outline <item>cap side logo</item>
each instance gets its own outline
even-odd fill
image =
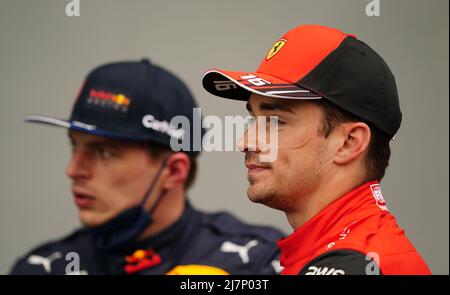
[[[131,101],[131,99],[125,95],[121,93],[115,93],[96,89],[92,89],[89,91],[89,95],[86,101],[88,105],[115,110],[125,113],[127,112]]]
[[[285,44],[286,44],[287,40],[283,39],[279,40],[272,46],[272,47],[267,54],[266,59],[267,60],[271,59],[274,55],[278,53]]]

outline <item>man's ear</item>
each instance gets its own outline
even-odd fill
[[[334,160],[336,164],[346,164],[364,155],[369,145],[371,137],[371,132],[370,128],[366,123],[360,122],[350,122],[341,124],[341,132],[342,138],[341,145],[336,152],[336,156]]]
[[[167,177],[164,180],[162,184],[163,189],[167,190],[181,184],[182,185],[184,184],[188,176],[190,168],[191,163],[189,158],[187,154],[180,152],[178,152],[173,154],[168,157],[166,165],[168,173]]]

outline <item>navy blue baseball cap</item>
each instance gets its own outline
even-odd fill
[[[187,136],[190,149],[184,151],[195,155],[199,153],[199,149],[194,149],[192,141],[194,131],[191,127],[196,113],[193,109],[198,107],[196,102],[186,85],[174,75],[166,70],[153,64],[147,58],[137,62],[118,62],[101,65],[90,72],[82,86],[73,108],[70,118],[65,120],[47,116],[35,115],[28,115],[24,117],[26,122],[42,123],[71,129],[99,136],[117,139],[139,141],[151,141],[170,147],[171,138],[177,139],[180,146]],[[177,116],[183,116],[185,122],[187,118],[189,124],[180,124],[173,126],[170,121]],[[200,139],[204,132],[200,130]]]

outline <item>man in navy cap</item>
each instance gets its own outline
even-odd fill
[[[199,152],[192,148],[192,140],[188,149],[176,152],[171,149],[171,140],[181,142],[192,135],[190,130],[173,126],[169,123],[175,116],[183,116],[192,122],[196,103],[186,86],[172,74],[146,60],[138,62],[122,62],[103,65],[93,70],[86,79],[75,104],[69,121],[43,116],[27,116],[25,121],[48,124],[67,128],[73,149],[72,156],[66,172],[72,183],[72,192],[83,228],[62,239],[39,246],[18,260],[11,270],[11,274],[276,274],[279,270],[276,242],[283,234],[272,228],[246,225],[228,213],[206,214],[194,209],[186,198],[186,193],[194,181],[196,172],[196,158]]]

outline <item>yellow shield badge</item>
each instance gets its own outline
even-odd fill
[[[267,60],[271,59],[274,55],[280,51],[282,47],[286,44],[287,41],[284,39],[280,39],[282,40],[277,41],[272,47],[267,54],[266,59]]]

